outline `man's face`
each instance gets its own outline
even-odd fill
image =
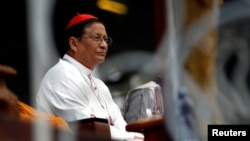
[[[92,69],[97,65],[105,61],[106,56],[108,49],[108,45],[106,41],[104,41],[108,38],[104,25],[101,23],[93,23],[93,24],[85,28],[85,34],[83,34],[81,39],[79,41],[78,39],[76,55],[77,56],[77,60],[84,65]]]

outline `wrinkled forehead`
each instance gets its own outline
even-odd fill
[[[105,27],[102,23],[98,22],[94,22],[96,23],[92,23],[91,25],[86,26],[84,30],[85,30],[84,34],[88,34],[99,35],[106,35],[107,34],[106,31]]]

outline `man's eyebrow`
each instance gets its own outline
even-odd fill
[[[100,33],[96,33],[94,32],[89,35],[97,36],[101,36],[101,34]]]
[[[108,35],[103,35],[100,33],[93,33],[89,35],[93,36],[104,37],[108,37]]]

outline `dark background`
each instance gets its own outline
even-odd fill
[[[95,15],[103,20],[106,26],[109,36],[113,37],[114,42],[109,52],[108,56],[120,52],[131,49],[153,51],[155,48],[156,41],[155,36],[155,31],[153,11],[153,1],[149,0],[140,1],[126,0],[121,0],[128,8],[128,13],[125,15],[121,15],[99,9],[96,5],[96,0],[56,0],[54,7],[53,17],[51,25],[53,28],[54,38],[58,52],[61,52],[60,48],[61,44],[60,40],[61,40],[67,21],[77,12],[82,13],[90,13]],[[5,1],[1,6],[0,14],[1,18],[1,38],[0,64],[3,64],[11,66],[16,69],[18,73],[16,76],[12,76],[7,79],[7,86],[18,96],[20,100],[30,105],[30,82],[28,56],[27,13],[26,0],[12,0],[10,1]]]
[[[117,14],[100,9],[96,5],[96,0],[56,0],[53,13],[51,26],[53,27],[54,39],[58,52],[60,52],[61,40],[67,21],[78,12],[81,13],[90,13],[95,15],[103,20],[106,26],[109,36],[113,37],[114,42],[109,51],[108,57],[114,54],[128,50],[142,50],[151,52],[155,50],[164,30],[164,25],[162,17],[164,16],[163,0],[145,0],[141,1],[129,0],[116,0],[126,5],[128,9],[128,13],[124,15]],[[5,64],[11,66],[17,70],[18,74],[7,79],[8,87],[18,96],[20,100],[30,105],[30,84],[28,56],[27,13],[26,0],[10,0],[1,4],[0,12],[1,20],[0,24],[1,30],[1,39],[0,64]],[[229,62],[225,69],[232,70],[230,67],[234,61]],[[236,0],[224,0],[225,4]],[[250,84],[250,75],[249,73],[247,80]]]

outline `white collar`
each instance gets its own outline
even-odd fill
[[[66,54],[65,54],[62,59],[67,61],[71,63],[72,64],[77,68],[83,73],[89,76],[90,75],[92,75],[93,70],[90,69],[85,66],[75,59],[70,56]]]

